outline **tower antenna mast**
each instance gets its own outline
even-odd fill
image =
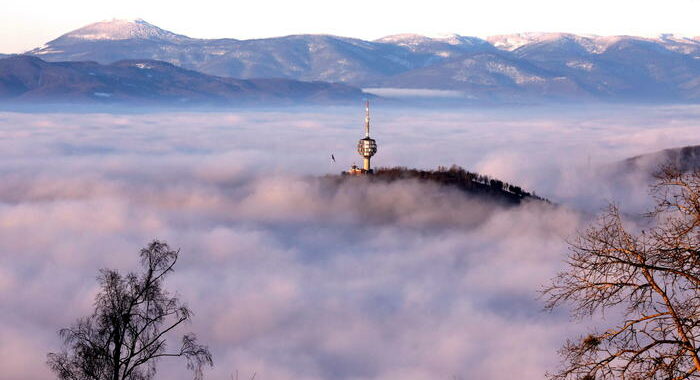
[[[366,112],[365,125],[365,134],[368,139],[370,135],[370,117],[369,104],[369,100],[366,100],[366,105],[365,103],[366,109],[365,107]]]
[[[377,145],[375,140],[370,137],[370,121],[369,104],[369,100],[366,100],[365,107],[366,114],[365,123],[365,137],[358,142],[358,152],[363,158],[363,163],[362,174],[371,174],[374,172],[371,168],[370,161],[372,156],[376,154],[377,150]]]

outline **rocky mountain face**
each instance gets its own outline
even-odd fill
[[[230,104],[266,102],[277,103],[312,102],[320,103],[352,101],[358,101],[367,95],[360,90],[346,85],[320,82],[304,82],[285,79],[258,79],[246,80],[218,77],[180,68],[167,62],[148,60],[125,60],[106,65],[93,62],[46,62],[33,56],[13,56],[0,60],[0,99],[15,102],[105,103],[164,104]]]
[[[326,35],[302,35],[250,40],[222,39],[195,39],[169,32],[140,20],[131,22],[115,20],[92,24],[62,36],[28,53],[49,61],[79,61],[90,60],[105,64],[126,59],[146,59],[161,60],[189,69],[213,75],[241,78],[284,78],[297,80],[339,82],[361,87],[381,87],[456,90],[463,92],[465,98],[479,100],[517,100],[528,99],[628,101],[700,101],[700,39],[663,35],[657,38],[584,36],[562,33],[528,33],[480,38],[455,35],[437,38],[408,34],[390,36],[372,41]]]

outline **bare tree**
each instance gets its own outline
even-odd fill
[[[94,314],[78,319],[74,325],[59,332],[64,341],[63,352],[48,354],[48,364],[61,380],[145,380],[153,378],[156,372],[156,363],[161,357],[180,357],[186,359],[188,368],[194,371],[194,379],[201,379],[203,366],[213,366],[212,357],[207,347],[197,343],[195,335],[189,333],[182,336],[178,351],[167,351],[166,338],[177,327],[190,320],[193,312],[177,298],[169,294],[163,287],[163,280],[172,271],[180,251],[172,250],[165,242],[154,241],[139,252],[143,270],[141,274],[129,273],[124,276],[113,270],[101,269],[99,278],[101,290],[96,297]]]
[[[700,172],[685,173],[666,167],[657,177],[657,181],[651,190],[657,205],[654,210],[645,215],[649,228],[635,232],[625,225],[617,207],[611,206],[597,222],[571,242],[567,270],[556,277],[544,292],[547,299],[547,308],[551,309],[563,303],[571,303],[576,317],[583,317],[605,312],[607,316],[622,315],[618,323],[607,330],[593,331],[588,335],[566,343],[561,351],[563,364],[559,371],[547,376],[552,379],[635,379],[700,379],[699,341],[700,322]]]

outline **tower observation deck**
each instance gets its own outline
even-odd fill
[[[366,114],[364,127],[366,136],[358,141],[357,150],[360,155],[363,159],[363,168],[357,168],[354,164],[349,173],[352,174],[371,174],[374,172],[371,168],[371,158],[377,153],[377,144],[375,140],[370,137],[370,125],[369,102],[367,100],[365,107]]]

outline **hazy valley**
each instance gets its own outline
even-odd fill
[[[565,312],[543,314],[536,290],[561,268],[566,239],[612,198],[631,213],[648,206],[647,177],[631,175],[624,189],[607,176],[607,166],[633,156],[700,140],[698,107],[616,107],[505,108],[474,110],[414,110],[377,106],[373,114],[373,135],[380,145],[374,165],[431,168],[455,164],[523,187],[551,200],[553,204],[532,201],[516,207],[501,205],[453,189],[413,180],[330,186],[318,177],[339,173],[359,158],[353,147],[361,132],[362,112],[356,107],[293,108],[282,111],[111,113],[0,113],[0,226],[0,298],[4,312],[0,314],[1,368],[8,379],[50,378],[44,363],[47,348],[59,345],[55,330],[92,308],[97,267],[132,268],[134,248],[156,236],[182,248],[182,263],[170,282],[197,313],[191,329],[210,345],[217,365],[206,377],[227,379],[234,371],[267,379],[397,379],[469,378],[510,379],[514,370],[524,379],[541,379],[541,373],[555,365],[562,337],[576,335],[584,326],[572,325]],[[158,374],[173,379],[189,378],[182,365],[168,365]]]
[[[696,250],[661,249],[650,275],[637,269],[648,263],[630,265],[637,277],[620,275],[618,260],[591,281],[585,274],[591,266],[572,267],[573,242],[598,221],[601,210],[619,210],[620,223],[602,231],[640,232],[644,255],[655,235],[643,215],[655,204],[649,189],[659,168],[671,162],[686,173],[700,167],[700,38],[666,34],[653,37],[583,35],[568,33],[524,33],[487,36],[395,34],[372,40],[321,34],[298,34],[256,39],[195,39],[145,22],[113,19],[80,27],[21,54],[0,54],[0,378],[10,380],[48,380],[60,373],[50,363],[63,341],[56,331],[104,304],[116,314],[93,319],[116,326],[155,321],[138,313],[159,308],[143,302],[100,302],[107,267],[123,273],[134,269],[144,244],[157,238],[180,250],[177,270],[168,277],[166,296],[181,299],[194,313],[176,307],[171,316],[190,322],[162,335],[177,349],[180,335],[192,331],[215,360],[204,372],[206,379],[293,380],[463,380],[540,380],[562,363],[557,353],[568,338],[580,341],[585,352],[607,352],[605,329],[616,319],[630,321],[614,291],[657,277],[696,307],[680,307],[690,332],[698,332],[700,271],[692,272],[690,285],[660,269],[680,263],[696,271]],[[571,320],[574,303],[546,312],[542,291],[560,272],[570,269],[610,306],[603,315]],[[643,346],[649,336],[661,334],[661,344],[675,344],[662,305],[646,283],[633,290],[656,315],[641,320],[641,340],[624,340]],[[683,340],[671,356],[644,361],[661,367],[658,379],[699,377],[689,357],[698,353]],[[186,362],[163,356],[154,379],[183,380],[193,378]],[[109,340],[95,352],[109,351],[120,332],[151,331],[134,328],[100,330],[81,323]],[[103,362],[86,355],[88,363],[130,363],[112,354]],[[239,27],[249,14],[240,11],[225,19]],[[592,379],[586,371],[553,380]],[[623,256],[631,251],[630,234],[622,234]],[[149,345],[133,339],[133,350],[146,353]],[[126,286],[126,292],[149,295],[141,286]],[[688,373],[662,372],[676,365]],[[197,20],[193,6],[185,22]],[[669,362],[679,354],[688,362]]]

